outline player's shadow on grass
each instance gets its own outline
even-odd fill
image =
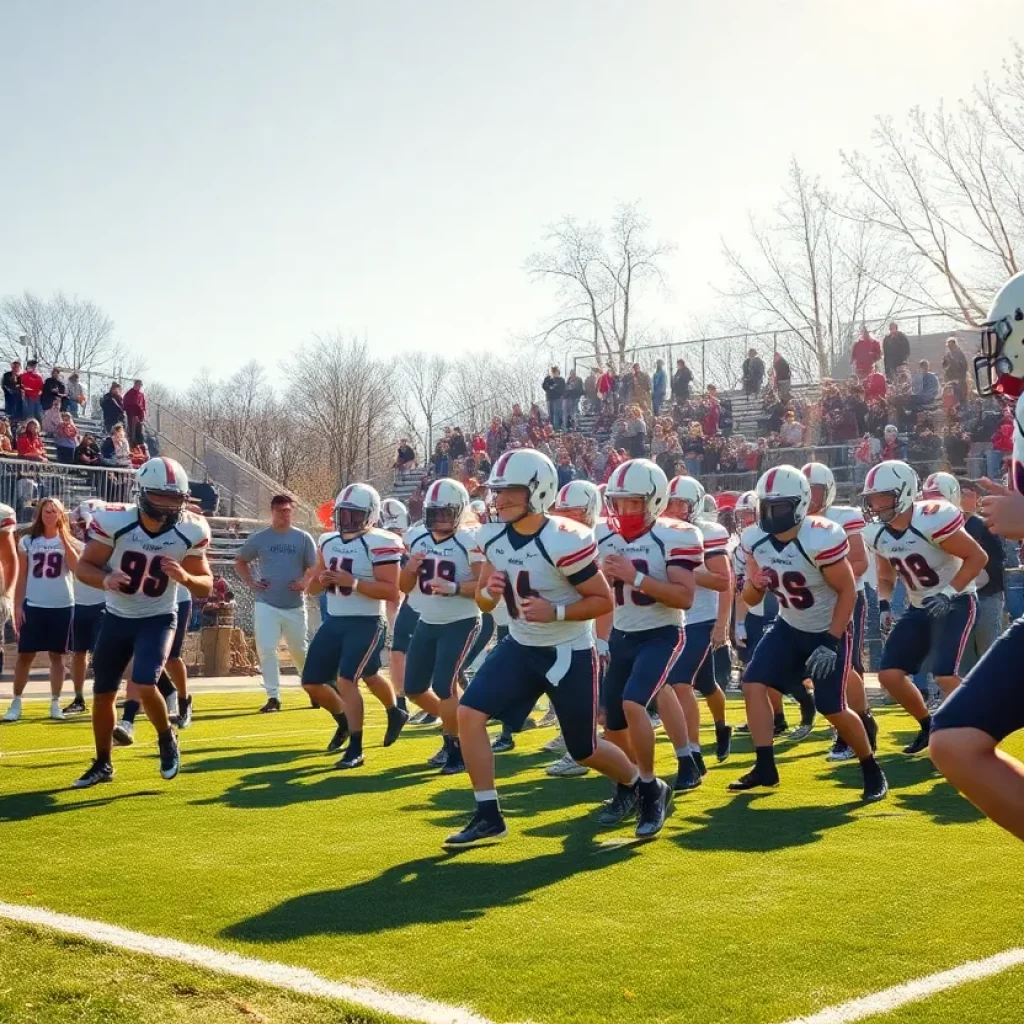
[[[589,827],[569,834],[560,851],[513,862],[470,859],[486,851],[466,851],[458,855],[436,854],[394,866],[374,878],[346,887],[304,894],[230,926],[221,933],[226,938],[256,943],[289,941],[316,935],[372,934],[419,924],[464,923],[481,917],[494,908],[526,904],[533,893],[585,872],[602,870],[632,858],[638,851],[629,845],[605,850],[594,845]]]
[[[283,750],[250,750],[243,752],[230,748],[222,748],[218,751],[205,750],[197,747],[195,754],[187,758],[183,763],[183,773],[192,774],[200,774],[224,771],[232,772],[258,768],[267,769],[277,765],[294,764],[300,759],[323,753],[320,748],[291,748]],[[323,754],[326,767],[334,763],[328,754]],[[215,757],[207,756],[215,752],[225,752],[227,756]],[[334,754],[334,760],[338,759],[339,754]]]
[[[163,794],[159,791],[139,791],[102,797],[94,797],[83,799],[71,799],[64,802],[58,802],[58,794],[68,795],[70,789],[66,788],[0,795],[0,823],[23,821],[49,815],[94,809],[140,797],[157,797]]]
[[[821,840],[825,832],[858,821],[851,812],[864,805],[858,800],[838,805],[783,806],[754,808],[755,803],[772,800],[772,793],[760,793],[734,796],[727,803],[688,814],[684,801],[678,803],[665,834],[671,841],[687,850],[759,853],[807,845]]]
[[[946,825],[971,823],[984,820],[983,814],[944,780],[940,779],[928,792],[898,793],[895,798],[896,805],[900,810],[929,816],[936,825]]]

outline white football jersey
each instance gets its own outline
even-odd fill
[[[928,597],[944,591],[953,597],[955,593],[948,585],[962,565],[962,560],[946,552],[939,545],[965,526],[961,510],[945,500],[915,501],[909,527],[901,533],[892,532],[888,524],[871,524],[865,532],[865,539],[869,549],[890,562],[905,585],[910,605],[919,608]],[[975,593],[976,587],[973,580],[962,593]]]
[[[705,563],[711,558],[720,555],[728,560],[729,533],[725,527],[715,521],[700,519],[695,527],[701,536],[703,545],[703,559]],[[693,604],[686,614],[686,622],[692,624],[717,620],[719,592],[697,585]]]
[[[418,583],[410,594],[418,592],[418,603],[415,607],[420,613],[423,622],[435,624],[445,624],[479,616],[480,612],[474,597],[435,595],[428,590],[428,583],[435,578],[460,583],[472,579],[472,566],[484,560],[477,547],[475,530],[460,528],[452,537],[437,541],[425,527],[408,531],[406,539],[410,555],[422,553],[426,556],[420,566]]]
[[[374,581],[374,565],[398,563],[405,550],[402,540],[388,531],[374,527],[348,540],[344,540],[338,532],[326,533],[320,536],[318,543],[326,568],[332,571],[339,569],[348,572],[358,580]],[[329,587],[327,591],[327,609],[329,614],[335,616],[383,616],[385,602],[354,591],[352,587]]]
[[[1008,486],[1019,493],[1024,494],[1024,433],[1022,433],[1022,424],[1024,424],[1024,393],[1017,400],[1015,408],[1015,425],[1012,458]],[[5,510],[8,506],[0,506]]]
[[[589,621],[567,621],[544,623],[529,623],[520,616],[520,604],[526,597],[539,596],[555,605],[571,605],[582,598],[569,579],[594,565],[598,546],[592,530],[562,517],[548,516],[538,533],[528,536],[519,535],[508,523],[483,524],[476,534],[478,548],[484,559],[496,570],[506,573],[505,605],[510,618],[508,625],[511,637],[526,646],[551,647],[568,644],[574,649],[585,649],[593,646],[593,632]]]
[[[104,590],[86,585],[79,580],[76,575],[73,581],[74,605],[89,606],[102,605],[106,603],[106,594]],[[92,518],[96,511],[105,507],[104,500],[93,498],[81,502],[77,509],[78,515],[86,525],[91,522]],[[110,506],[112,507],[123,508],[123,506]]]
[[[795,628],[808,633],[826,632],[830,626],[837,598],[836,593],[825,580],[822,569],[840,562],[848,556],[849,544],[842,526],[818,516],[809,516],[801,523],[796,538],[784,543],[776,540],[755,524],[744,530],[741,541],[749,559],[771,576],[770,589],[778,599],[780,618]]]
[[[14,509],[8,505],[0,503],[0,533],[10,532],[16,529],[17,522]]]
[[[661,519],[642,535],[629,542],[604,524],[595,531],[601,556],[615,553],[622,554],[629,558],[638,571],[662,582],[668,582],[667,568],[673,565],[693,571],[701,566],[703,558],[702,541],[699,531],[688,523]],[[616,629],[626,632],[635,632],[667,626],[681,626],[685,617],[682,609],[672,608],[620,581],[610,581],[614,598],[613,624]]]
[[[736,538],[736,542],[732,549],[731,555],[736,594],[742,594],[746,580],[747,570],[747,553],[740,539]],[[763,617],[765,613],[764,604],[764,598],[755,607],[748,606],[748,613]]]
[[[65,608],[74,605],[72,578],[67,561],[64,542],[60,536],[49,539],[43,536],[33,538],[26,534],[21,538],[19,548],[27,556],[27,567],[25,587],[25,603],[39,608]]]
[[[863,534],[866,524],[862,510],[849,506],[832,505],[820,514],[825,518],[843,527],[847,537]],[[863,592],[865,585],[865,576],[859,576],[856,581],[858,592]]]
[[[107,508],[95,511],[88,533],[89,540],[99,542],[111,549],[106,566],[127,573],[131,581],[120,591],[106,591],[106,605],[108,612],[127,618],[138,618],[175,613],[177,606],[177,586],[161,569],[161,558],[168,557],[179,562],[188,556],[206,554],[210,540],[210,530],[205,518],[184,511],[179,522],[155,534],[148,533],[141,524],[137,507],[130,505],[117,509]]]

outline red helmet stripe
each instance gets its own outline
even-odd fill
[[[770,493],[773,487],[776,475],[776,470],[770,470],[766,481],[765,486],[766,491]]]
[[[349,498],[354,485],[348,485],[342,493],[341,498],[342,502],[346,502]]]
[[[869,471],[865,483],[865,490],[871,490],[874,488],[874,482],[877,470],[877,467],[872,467]]]
[[[565,484],[559,493],[558,498],[558,502],[563,503],[568,500],[568,493],[570,484]]]
[[[172,462],[167,457],[161,457],[161,461],[164,465],[167,482],[172,485],[177,486],[177,481],[176,476]]]
[[[625,478],[629,468],[629,464],[627,462],[619,469],[616,484],[615,483],[616,488],[620,489],[624,488],[625,482]]]
[[[512,452],[505,452],[499,459],[494,471],[494,476],[503,476],[508,462],[514,453]]]
[[[431,487],[431,491],[428,497],[428,501],[433,502],[437,500],[440,485],[440,481],[436,481]]]

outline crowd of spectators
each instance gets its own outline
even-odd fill
[[[535,404],[525,411],[517,404],[506,418],[495,417],[486,431],[470,436],[458,427],[446,427],[425,465],[424,489],[413,495],[412,512],[418,515],[427,483],[438,476],[458,477],[474,496],[482,496],[492,462],[508,448],[533,447],[552,457],[562,484],[578,477],[603,483],[625,459],[644,456],[654,459],[670,477],[684,471],[725,489],[749,486],[763,469],[780,461],[803,463],[813,454],[846,471],[845,479],[859,483],[870,466],[886,458],[906,458],[926,473],[945,467],[961,474],[999,476],[1012,447],[1012,416],[994,400],[978,398],[969,383],[967,358],[954,337],[948,339],[939,377],[924,359],[911,372],[909,341],[894,322],[880,344],[864,326],[849,355],[853,374],[846,380],[824,380],[817,395],[793,393],[791,368],[780,352],[773,355],[769,370],[756,349],[750,349],[741,370],[745,407],[760,398],[756,434],[749,437],[735,431],[733,400],[712,385],[697,393],[694,374],[681,357],[671,375],[660,358],[650,374],[639,364],[594,366],[583,379],[573,370],[566,379],[554,365],[542,384],[547,409]],[[401,440],[395,469],[409,470],[418,464],[408,439]],[[586,416],[587,431],[580,430],[581,416]]]

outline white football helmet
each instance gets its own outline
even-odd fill
[[[758,526],[767,533],[777,535],[784,533],[801,524],[807,517],[811,501],[811,486],[806,476],[794,466],[782,465],[765,472],[757,482],[756,491],[758,502]]]
[[[486,523],[488,519],[487,505],[482,499],[474,499],[470,501],[470,508],[480,524]]]
[[[718,511],[718,505],[716,499],[711,495],[706,494],[703,502],[702,517],[710,519],[717,519]]]
[[[936,499],[948,501],[958,507],[961,507],[961,487],[955,476],[949,473],[940,471],[929,475],[923,483],[923,498],[928,499]]]
[[[75,536],[81,539],[85,539],[96,512],[104,508],[105,504],[102,499],[94,498],[83,501],[69,513],[69,523]]]
[[[737,525],[742,529],[752,525],[756,522],[758,511],[758,496],[756,491],[747,491],[740,495],[737,500],[734,509]]]
[[[557,496],[553,511],[558,515],[573,519],[591,528],[595,527],[601,509],[602,496],[596,485],[587,480],[574,480],[562,487]]]
[[[428,489],[424,503],[424,525],[433,532],[453,533],[457,530],[470,503],[468,491],[459,481],[449,478],[441,478],[432,483]]]
[[[684,475],[672,478],[668,486],[666,512],[671,518],[694,523],[703,511],[706,492],[704,487],[696,478]]]
[[[827,465],[817,462],[810,462],[803,466],[802,471],[812,487],[819,486],[824,488],[823,497],[816,513],[822,513],[835,503],[836,495],[836,485],[833,472]]]
[[[627,461],[614,470],[608,482],[605,492],[605,499],[609,507],[609,521],[615,531],[628,540],[637,537],[652,525],[664,509],[667,501],[668,481],[665,473],[657,464],[647,459],[639,458]],[[634,514],[622,514],[616,509],[615,501],[624,498],[641,498],[644,502],[644,511]]]
[[[1018,398],[1024,391],[1024,272],[1020,272],[1006,281],[996,296],[985,322],[981,323],[980,353],[974,358],[974,369],[978,392],[982,395],[994,394],[1010,398]]]
[[[381,512],[381,499],[376,489],[365,483],[348,484],[337,496],[334,505],[334,519],[336,529],[342,533],[359,533],[379,521]]]
[[[181,464],[171,458],[155,457],[145,462],[136,472],[135,481],[138,508],[145,515],[167,526],[175,525],[180,519],[189,491],[189,482],[187,474]]]
[[[607,484],[605,483],[596,484],[600,497],[600,514],[607,517],[608,513],[608,507],[605,495]]]
[[[409,528],[410,523],[408,509],[399,499],[389,498],[382,499],[380,525],[383,529],[400,534]]]
[[[862,492],[864,498],[863,507],[866,517],[870,520],[886,523],[902,513],[912,508],[919,489],[919,479],[917,473],[905,462],[898,460],[886,460],[873,467],[868,471]],[[893,499],[893,506],[877,511],[873,510],[868,499],[873,495],[891,495]]]
[[[503,453],[494,463],[487,484],[492,493],[519,486],[527,491],[526,510],[523,515],[548,512],[554,502],[557,492],[557,472],[550,458],[535,449],[519,449]]]

